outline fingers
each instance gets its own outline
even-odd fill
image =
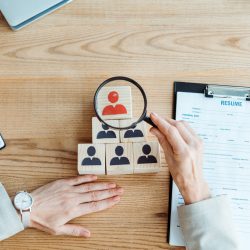
[[[177,121],[173,119],[167,118],[165,119],[172,125],[178,128],[178,125],[182,124],[180,125],[185,128],[187,133],[192,136],[195,137],[197,137],[197,135],[188,122],[184,121],[185,120]]]
[[[89,230],[79,225],[70,224],[66,224],[62,226],[61,226],[56,230],[55,234],[58,235],[66,235],[80,237],[90,237],[90,235],[91,235]]]
[[[169,122],[160,117],[157,114],[153,113],[151,115],[152,122],[153,121],[158,128],[160,132],[164,135],[169,143],[172,147],[175,154],[179,154],[183,152],[186,147],[186,144],[179,132],[177,128],[169,123]]]
[[[124,191],[123,188],[119,187],[117,188],[112,189],[97,191],[95,191],[82,194],[79,194],[77,198],[77,204],[84,203],[88,203],[88,202],[104,200],[109,198],[117,196],[122,195]]]
[[[95,191],[111,189],[111,188],[115,188],[116,186],[116,184],[115,183],[99,182],[95,182],[93,183],[88,183],[79,185],[74,187],[74,190],[75,192],[84,193]]]
[[[55,230],[53,230],[47,227],[40,225],[40,224],[33,221],[32,220],[32,225],[29,227],[34,228],[35,228],[39,230],[53,235],[54,233],[55,235]]]
[[[171,151],[173,151],[171,146],[164,135],[156,128],[152,127],[150,130],[151,133],[156,136],[164,151],[165,152],[172,155],[173,152]]]
[[[192,142],[194,138],[192,134],[190,132],[185,125],[183,121],[176,121],[174,126],[177,128],[180,134],[184,140],[187,144],[192,144]]]
[[[162,147],[164,151],[166,160],[168,164],[172,164],[171,163],[173,160],[173,150],[171,146],[164,135],[157,129],[155,128],[151,128],[150,132],[158,138],[158,140]]]
[[[75,210],[74,212],[72,209],[73,213],[72,216],[75,217],[77,217],[91,213],[97,212],[110,208],[120,202],[120,197],[118,196],[116,196],[114,197],[99,201],[95,201],[78,205]]]
[[[188,145],[195,146],[200,143],[201,139],[199,137],[192,128],[188,122],[181,120],[182,121],[178,121],[171,119],[167,118],[166,120],[171,124],[176,127],[183,138]]]
[[[182,121],[184,125],[193,136],[197,137],[197,135],[195,131],[193,129],[188,122],[184,121]]]
[[[65,180],[67,181],[69,185],[79,185],[85,183],[91,182],[97,180],[97,176],[93,175],[82,175],[78,176],[67,179]]]
[[[35,222],[33,227],[40,230],[48,233],[52,235],[66,235],[80,237],[86,237],[86,238],[90,237],[91,234],[89,230],[79,225],[67,224],[54,228],[49,228],[41,225]]]

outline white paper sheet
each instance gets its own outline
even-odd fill
[[[176,120],[183,120],[188,121],[197,133],[204,141],[204,163],[203,167],[204,175],[211,189],[213,196],[224,194],[229,195],[233,211],[233,219],[242,244],[241,249],[247,249],[250,245],[250,102],[224,98],[206,98],[203,94],[178,92],[177,97]],[[170,228],[170,245],[184,246],[184,242],[178,220],[177,207],[183,204],[183,200],[175,184],[173,183]]]

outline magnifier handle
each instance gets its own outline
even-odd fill
[[[143,120],[152,126],[156,128],[158,127],[153,123],[153,122],[150,117],[146,116],[145,117]]]

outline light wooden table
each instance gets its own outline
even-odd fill
[[[50,181],[60,178],[76,175],[77,143],[91,141],[91,118],[93,114],[92,99],[95,89],[101,81],[111,76],[120,75],[130,76],[140,82],[148,93],[149,101],[149,109],[165,116],[172,116],[172,93],[174,80],[249,85],[250,79],[250,2],[246,0],[177,1],[163,0],[108,0],[104,1],[92,0],[75,0],[68,6],[18,32],[11,32],[3,18],[0,19],[0,129],[7,141],[8,147],[0,153],[0,176],[8,191],[12,195],[18,190],[26,189],[31,190]],[[87,240],[67,237],[55,237],[33,230],[28,230],[0,244],[2,250],[92,249],[172,249],[166,243],[169,180],[169,176],[165,163],[160,174],[113,177],[103,178],[109,180],[114,180],[126,190],[124,197],[119,205],[108,211],[79,218],[76,222],[84,225],[92,231],[92,238]]]

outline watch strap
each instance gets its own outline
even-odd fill
[[[30,211],[22,211],[22,221],[24,228],[28,228],[30,224]]]

